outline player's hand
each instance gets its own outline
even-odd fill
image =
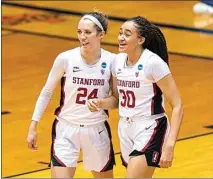
[[[159,165],[161,168],[168,168],[172,166],[173,157],[174,153],[174,146],[171,146],[166,144],[163,148],[162,153],[160,160]]]
[[[95,98],[93,99],[89,99],[87,102],[88,107],[91,112],[99,111],[100,109],[100,99]]]
[[[35,129],[29,129],[27,138],[28,148],[32,150],[36,150],[39,148],[36,146],[37,138],[37,133]]]

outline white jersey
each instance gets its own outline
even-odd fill
[[[42,91],[38,100],[36,106],[33,116],[33,120],[39,121],[44,110],[49,100],[48,100],[51,96],[56,85],[56,80],[58,81],[61,77],[61,93],[60,106],[56,109],[55,113],[58,119],[62,118],[72,123],[76,124],[80,124],[89,125],[99,123],[104,121],[109,118],[104,110],[100,110],[96,112],[91,112],[88,107],[86,103],[88,99],[97,98],[105,98],[109,96],[110,90],[111,69],[115,54],[109,52],[101,49],[101,58],[96,64],[92,65],[88,65],[82,58],[80,52],[80,47],[59,54],[55,61],[49,76],[46,84]],[[46,96],[46,100],[42,99],[42,96]]]
[[[146,116],[159,116],[158,114],[164,114],[164,101],[162,93],[160,89],[156,84],[157,80],[158,81],[170,73],[168,66],[159,56],[153,53],[147,49],[145,49],[140,58],[136,64],[132,66],[127,66],[126,61],[127,63],[127,54],[123,53],[118,54],[115,61],[114,61],[112,74],[117,78],[117,84],[119,96],[119,113],[121,117],[138,117],[140,118]]]

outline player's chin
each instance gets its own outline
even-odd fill
[[[124,53],[126,52],[126,48],[120,47],[118,48],[119,52]]]

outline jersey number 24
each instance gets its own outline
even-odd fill
[[[90,99],[97,98],[98,89],[95,89],[88,95],[88,92],[87,88],[79,88],[76,90],[80,92],[77,94],[76,101],[77,104],[86,104],[86,99]],[[88,96],[87,98],[87,94]]]

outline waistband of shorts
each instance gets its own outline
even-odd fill
[[[130,117],[126,116],[120,116],[121,121],[122,120],[131,121],[138,121],[149,120],[153,120],[161,118],[167,115],[164,113],[160,113],[162,114],[158,114],[149,116],[134,116]]]
[[[69,125],[75,126],[78,127],[87,127],[85,128],[90,127],[95,127],[104,125],[104,124],[106,121],[107,120],[103,121],[99,122],[100,123],[90,124],[80,124],[71,122],[65,119],[61,118],[57,116],[56,115],[56,119],[59,121],[62,121],[68,124]]]

